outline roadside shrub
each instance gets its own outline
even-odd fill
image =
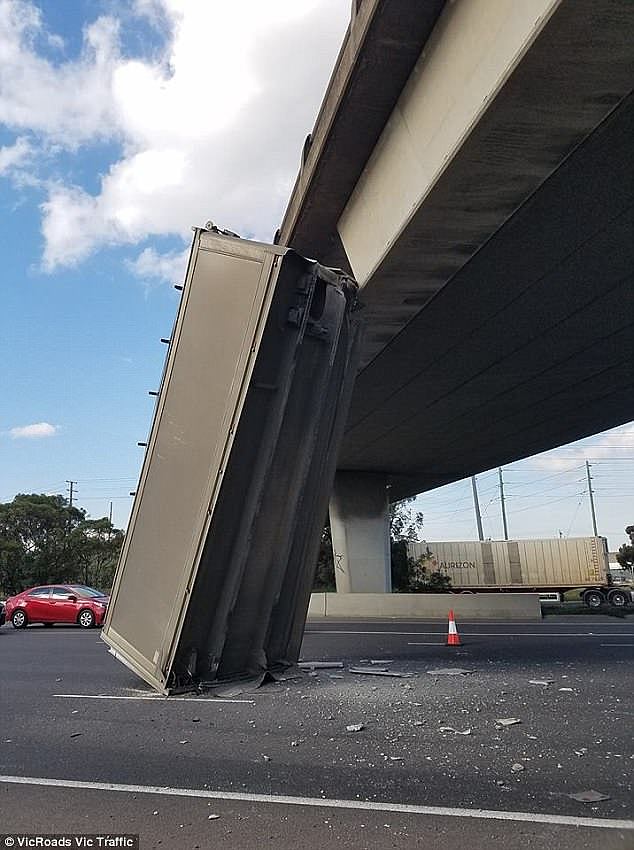
[[[430,552],[417,558],[419,559],[408,558],[409,572],[409,591],[415,593],[441,593],[450,591],[451,587],[451,580],[449,576],[437,570],[430,570],[427,563],[431,557]]]

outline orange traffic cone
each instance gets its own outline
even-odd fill
[[[460,638],[457,630],[453,610],[450,610],[449,613],[448,631],[447,644],[449,646],[460,646],[461,644]]]

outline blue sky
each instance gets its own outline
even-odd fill
[[[278,225],[296,175],[304,137],[311,128],[346,27],[350,3],[339,0],[278,0],[272,5],[250,0],[228,4],[212,0],[0,0],[0,249],[2,256],[0,455],[0,500],[8,501],[18,492],[65,492],[67,479],[76,481],[76,501],[93,516],[107,515],[112,501],[114,523],[125,527],[143,452],[135,443],[146,439],[155,400],[147,394],[158,385],[165,354],[160,338],[169,335],[178,301],[173,285],[182,279],[191,226],[213,220],[244,235],[269,241]],[[591,531],[582,467],[586,456],[593,460],[599,528],[615,547],[624,541],[623,527],[634,521],[634,426],[630,426],[506,468],[509,524],[513,536],[585,535]],[[418,498],[426,519],[424,534],[428,540],[471,538],[475,533],[469,482],[460,482]],[[495,472],[479,476],[486,535],[501,535]]]

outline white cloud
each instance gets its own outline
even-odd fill
[[[153,281],[172,284],[182,284],[185,276],[186,266],[190,250],[189,248],[181,252],[176,251],[161,253],[150,247],[143,250],[134,261],[128,263],[129,268],[138,277],[147,282]]]
[[[45,143],[69,149],[103,139],[120,140],[122,153],[103,177],[96,195],[61,179],[50,185],[43,205],[44,267],[50,271],[59,266],[76,264],[101,245],[136,244],[150,236],[171,234],[186,237],[191,226],[212,219],[234,231],[266,239],[271,237],[279,222],[298,168],[303,138],[311,129],[348,20],[350,5],[339,0],[277,0],[272,5],[253,0],[133,0],[132,12],[147,17],[170,34],[162,56],[149,59],[123,56],[120,46],[120,27],[138,25],[138,18],[101,17],[85,28],[83,50],[78,58],[54,65],[37,52],[37,42],[55,35],[43,32],[42,17],[28,0],[0,0],[0,53],[3,57],[3,73],[0,79],[0,122],[17,131],[38,133]]]
[[[0,0],[0,55],[2,59],[2,73],[0,77],[0,122],[10,128],[41,133],[50,140],[72,148],[89,139],[111,137],[117,128],[113,120],[112,69],[120,59],[118,52],[118,23],[114,18],[100,17],[85,29],[83,49],[79,59],[56,65],[37,53],[38,38],[59,46],[59,39],[53,34],[44,33],[39,10],[28,0]]]
[[[30,157],[32,149],[28,140],[24,137],[20,137],[11,145],[0,147],[0,175],[8,174],[18,167],[23,166]]]
[[[550,470],[562,470],[571,469],[590,459],[597,460],[624,456],[623,449],[634,450],[634,423],[630,423],[578,442],[560,449],[556,449],[535,457],[534,462],[537,467]]]
[[[46,422],[41,422],[24,426],[14,427],[8,432],[13,439],[37,439],[51,437],[58,433],[58,428]]]

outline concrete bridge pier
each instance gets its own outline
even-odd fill
[[[335,569],[336,585],[338,593],[390,593],[391,589],[388,496],[385,476],[381,474],[349,471],[337,472],[329,509]]]

